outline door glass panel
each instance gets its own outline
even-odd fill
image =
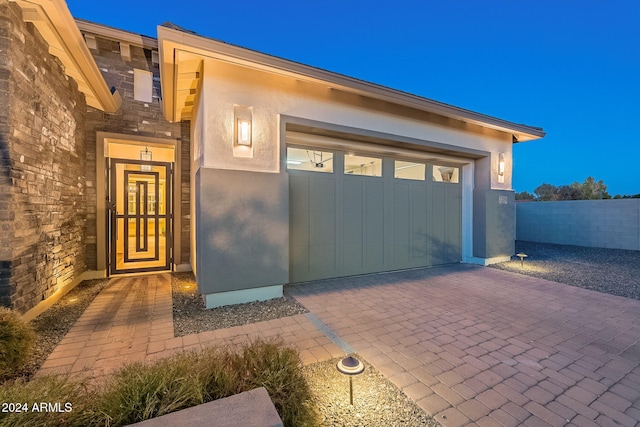
[[[116,201],[112,230],[112,273],[165,269],[170,268],[167,246],[169,217],[168,213],[169,199],[169,163],[149,162],[144,164],[113,161],[112,174],[112,200]]]
[[[360,175],[382,177],[382,159],[380,158],[367,157],[352,155],[345,155],[344,173],[350,175]]]
[[[432,172],[433,181],[440,182],[459,183],[459,168],[455,167],[446,166],[440,165],[433,165],[433,174]]]
[[[417,163],[395,160],[395,170],[394,177],[396,178],[414,180],[425,181],[425,175],[426,165],[421,163]]]
[[[329,173],[333,172],[333,161],[334,153],[330,152],[316,150],[287,147],[287,169],[302,170],[316,172],[322,172]]]

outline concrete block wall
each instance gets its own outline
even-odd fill
[[[516,204],[516,238],[520,240],[594,247],[640,250],[640,199],[622,199],[618,200],[595,200],[540,202],[521,202]]]
[[[161,97],[159,65],[152,62],[152,48],[130,45],[129,50],[130,57],[122,57],[119,41],[92,34],[96,38],[97,49],[90,50],[108,86],[113,87],[119,92],[122,102],[120,110],[114,114],[106,114],[99,110],[89,107],[87,113],[86,139],[87,143],[87,201],[88,205],[87,220],[87,261],[90,269],[97,269],[97,234],[96,230],[97,200],[96,139],[98,131],[149,137],[173,139],[180,139],[182,189],[181,199],[182,209],[181,227],[182,259],[176,260],[176,264],[189,263],[190,251],[190,139],[189,122],[173,123],[165,121],[160,102]],[[134,69],[149,71],[153,73],[153,101],[148,103],[134,100]]]
[[[78,89],[76,82],[65,75],[62,63],[48,53],[48,46],[32,24],[23,22],[21,10],[14,2],[0,0],[0,150],[2,154],[0,187],[0,304],[11,305],[19,312],[24,313],[71,282],[87,269],[85,254],[86,229],[85,123],[86,105],[84,96]]]

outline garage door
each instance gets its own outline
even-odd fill
[[[290,184],[290,282],[294,282],[461,262],[461,169],[455,165],[430,163],[409,158],[395,158],[363,154],[348,154],[341,151],[290,145],[287,149],[287,166]]]

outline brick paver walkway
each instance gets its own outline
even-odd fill
[[[542,426],[638,425],[640,417],[640,302],[489,268],[461,265],[322,281],[293,287],[290,292],[330,329],[327,336],[305,314],[177,338],[173,334],[170,276],[165,274],[115,279],[100,293],[37,373],[85,373],[102,376],[130,361],[147,361],[171,355],[180,350],[238,343],[257,336],[279,336],[298,348],[306,364],[341,356],[345,354],[328,336],[349,345],[445,426],[473,425]]]
[[[580,426],[637,425],[640,417],[640,302],[539,279],[487,268],[460,265],[316,282],[291,288],[293,295],[342,339],[445,426],[476,425]]]
[[[54,373],[67,374],[81,373],[101,377],[120,367],[125,363],[135,361],[147,361],[169,356],[183,350],[200,349],[214,345],[229,345],[237,344],[258,336],[267,337],[278,335],[287,343],[295,345],[299,350],[306,364],[341,356],[345,353],[322,332],[304,315],[299,315],[236,327],[211,331],[180,337],[174,337],[171,292],[171,276],[167,274],[153,275],[112,279],[107,287],[102,290],[48,358],[38,372],[38,376]]]

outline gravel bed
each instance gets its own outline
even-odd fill
[[[353,378],[353,407],[349,402],[349,382],[348,377],[338,372],[336,366],[339,358],[331,361],[318,363],[304,367],[304,373],[312,392],[316,406],[320,415],[321,425],[326,427],[405,426],[441,426],[438,422],[427,414],[410,399],[373,367],[364,361],[365,369],[363,373]],[[355,354],[355,358],[363,359]]]
[[[29,379],[33,376],[56,346],[60,342],[101,290],[108,284],[108,279],[84,281],[69,292],[50,308],[30,322],[37,334],[32,356],[22,369],[16,373],[16,377],[25,377]]]
[[[619,296],[640,300],[640,251],[573,246],[521,241],[516,241],[516,253],[522,252],[528,255],[522,267],[519,258],[514,256],[511,261],[495,264],[490,267],[541,278],[583,288]]]
[[[286,294],[281,298],[265,301],[225,306],[206,310],[201,296],[197,291],[197,286],[193,273],[174,273],[172,283],[174,331],[176,337],[207,331],[237,326],[305,313],[308,311],[294,299]]]

